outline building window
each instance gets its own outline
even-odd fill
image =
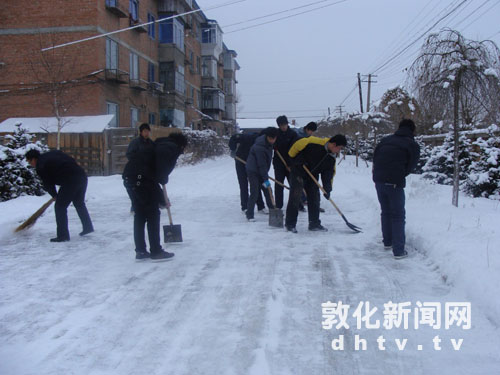
[[[148,24],[148,34],[150,38],[154,40],[155,38],[155,28],[156,24],[154,23],[155,19],[155,18],[152,14],[148,13],[148,22],[154,22],[150,24]]]
[[[106,69],[118,69],[118,44],[114,41],[108,38],[106,40]]]
[[[107,114],[114,115],[114,116],[110,123],[109,124],[110,127],[118,127],[119,125],[119,108],[118,104],[111,102],[106,102],[107,106]]]
[[[129,71],[130,76],[130,80],[138,80],[139,78],[139,59],[137,54],[131,52],[130,55],[130,73]]]
[[[185,86],[184,67],[178,64],[176,69],[174,62],[167,62],[165,63],[160,63],[159,81],[165,84],[166,90],[174,90],[181,94],[185,95]]]
[[[176,45],[180,49],[184,52],[184,30],[183,26],[179,20],[175,19],[167,19],[159,23],[159,39],[160,43],[172,43]],[[161,19],[169,17],[170,16],[160,16]]]
[[[216,78],[217,76],[217,62],[213,59],[210,57],[203,57],[202,68],[202,75],[203,77]]]
[[[212,44],[216,44],[217,40],[217,34],[216,25],[207,25],[202,27],[202,43]]]
[[[137,108],[133,107],[130,108],[131,123],[131,127],[135,127],[137,123],[139,120],[139,111]]]
[[[175,74],[175,90],[181,94],[185,94],[185,84],[184,71],[184,67],[179,65],[178,64],[177,69],[177,70]]]
[[[184,127],[185,123],[185,114],[183,111],[176,109],[168,109],[164,110],[160,110],[160,124],[163,126],[167,126]]]
[[[129,0],[129,9],[130,19],[135,22],[139,21],[138,20],[138,0]]]
[[[149,124],[154,125],[156,125],[156,113],[149,113],[148,120]]]
[[[149,62],[148,65],[148,82],[155,82],[155,67],[153,63]]]

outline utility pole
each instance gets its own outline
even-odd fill
[[[362,82],[368,82],[367,100],[367,102],[366,111],[369,112],[370,110],[370,103],[371,87],[371,83],[377,83],[376,81],[372,81],[372,78],[378,76],[370,74],[368,76],[368,80]]]
[[[330,108],[329,106],[328,108],[328,115],[329,117],[331,113]]]
[[[341,109],[346,106],[342,105],[338,105],[340,106],[336,106],[336,112],[339,113],[340,117],[342,117],[343,110]]]
[[[358,81],[359,94],[360,102],[360,108],[362,114],[363,112],[363,106],[362,93],[361,78],[360,73],[357,73]]]

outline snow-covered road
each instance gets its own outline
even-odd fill
[[[52,207],[32,229],[13,235],[12,229],[45,201],[47,197],[24,197],[0,204],[2,212],[0,239],[0,374],[135,374],[208,374],[488,374],[500,373],[500,338],[495,303],[488,304],[491,290],[498,290],[499,285],[487,285],[476,294],[448,277],[452,274],[423,248],[415,249],[426,244],[424,211],[411,215],[425,202],[431,206],[438,203],[440,187],[430,187],[422,194],[424,182],[412,180],[407,190],[409,259],[395,261],[380,243],[378,203],[366,166],[355,168],[350,158],[339,165],[332,196],[350,222],[365,229],[360,235],[351,232],[333,208],[323,201],[322,223],[330,230],[326,233],[307,232],[306,213],[299,216],[298,235],[270,228],[265,215],[256,215],[257,223],[248,223],[240,211],[237,183],[232,158],[221,158],[193,166],[178,168],[172,174],[168,188],[173,205],[174,222],[182,224],[184,243],[167,245],[166,249],[177,254],[171,262],[135,262],[129,202],[119,176],[90,178],[87,204],[97,232],[84,238],[78,237],[79,221],[73,208],[69,209],[72,242],[53,244],[48,241],[55,231]],[[412,309],[419,302],[440,302],[444,310],[445,302],[472,301],[472,326],[469,331],[458,327],[434,329],[427,327],[413,328],[413,312],[409,318],[410,328],[379,329],[356,328],[356,318],[352,316],[359,303],[366,301],[379,310],[370,320],[383,319],[382,311],[386,302],[411,302]],[[349,329],[322,329],[322,303],[328,301],[350,304]],[[495,231],[487,264],[498,274],[498,235]],[[344,335],[344,350],[332,350],[332,340]],[[356,335],[367,341],[367,351],[355,350]],[[441,339],[441,350],[435,350],[433,340],[436,335]],[[378,336],[385,337],[385,350],[379,350]],[[436,217],[433,227],[449,224]],[[463,339],[460,350],[454,350],[453,345]],[[499,214],[483,209],[483,216]],[[437,237],[434,242],[454,242]],[[397,348],[407,338],[404,351]],[[167,223],[167,215],[162,213],[162,222]]]

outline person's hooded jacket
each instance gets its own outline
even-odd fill
[[[273,145],[267,141],[267,136],[264,134],[259,136],[256,140],[254,144],[251,148],[248,156],[247,161],[246,167],[247,173],[252,173],[257,174],[264,180],[268,180],[268,172],[270,168],[272,160]]]

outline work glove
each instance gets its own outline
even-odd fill
[[[322,195],[328,200],[330,199],[330,192],[326,192]]]
[[[262,184],[265,189],[266,187],[266,189],[270,187],[271,186],[269,180],[265,180]]]
[[[234,158],[236,157],[236,150],[232,151],[231,150],[230,155],[233,159]]]

